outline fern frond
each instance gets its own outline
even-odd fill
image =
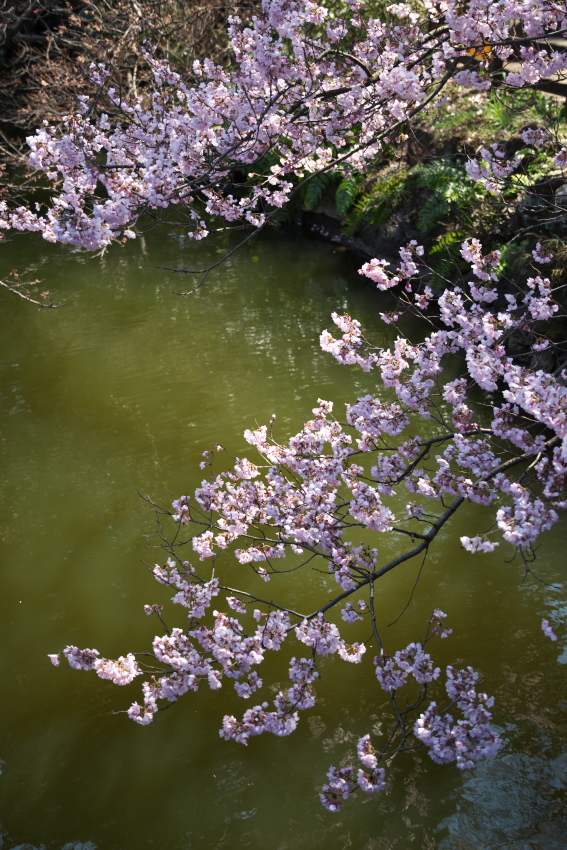
[[[279,227],[298,220],[300,216],[300,212],[297,204],[290,202],[283,207],[272,214],[271,219],[272,225]]]
[[[419,188],[423,188],[437,190],[442,190],[451,182],[456,180],[460,174],[461,174],[470,180],[464,168],[447,160],[437,160],[425,164],[421,164],[412,169],[412,175],[417,178],[417,184]]]
[[[430,250],[431,255],[441,254],[449,251],[458,245],[459,247],[466,238],[466,233],[462,230],[453,230],[444,235]]]
[[[417,218],[417,225],[420,230],[427,231],[436,224],[444,217],[449,214],[451,207],[450,201],[438,194],[434,194],[428,198],[421,210],[419,212]]]
[[[443,218],[450,214],[454,206],[458,206],[457,217],[462,217],[462,212],[472,205],[477,204],[487,191],[469,176],[463,164],[447,160],[439,160],[418,166],[411,170],[419,188],[431,190],[431,195],[418,215],[418,227],[422,230],[428,230]]]
[[[376,185],[355,204],[352,212],[347,221],[345,232],[349,235],[353,234],[360,225],[365,221],[371,224],[375,227],[379,227],[389,219],[395,210],[408,195],[410,178],[409,172],[404,170],[399,170],[383,177],[378,181]]]
[[[335,195],[335,201],[339,215],[344,218],[352,206],[359,192],[360,184],[360,178],[356,175],[351,175],[344,178],[338,186]]]
[[[327,173],[313,175],[305,189],[303,195],[303,203],[308,210],[314,210],[321,200],[327,188],[333,179],[333,176]]]

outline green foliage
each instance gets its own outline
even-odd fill
[[[426,231],[430,230],[449,216],[454,214],[458,220],[462,213],[488,194],[481,185],[473,181],[467,173],[463,164],[446,159],[419,165],[410,170],[401,168],[378,175],[377,182],[354,203],[355,191],[359,184],[354,178],[347,178],[340,184],[337,193],[337,206],[342,216],[350,209],[345,231],[350,236],[365,222],[378,228],[387,221],[404,200],[417,190],[428,194],[417,216],[417,224],[420,230]]]
[[[338,213],[343,217],[346,217],[360,191],[361,178],[357,175],[349,175],[343,179],[336,189],[335,201]]]
[[[427,199],[418,213],[417,218],[418,228],[423,231],[428,231],[437,223],[448,215],[451,209],[451,203],[441,194],[436,192]]]
[[[505,245],[500,247],[501,255],[499,264],[496,270],[499,275],[503,277],[514,278],[525,275],[529,270],[532,257],[528,249],[529,245],[529,240],[523,240],[519,241],[513,241]]]
[[[487,125],[489,130],[499,132],[505,131],[507,136],[517,133],[531,122],[542,121],[549,126],[557,126],[567,119],[567,106],[555,98],[546,96],[540,92],[528,89],[509,90],[497,88],[491,91],[487,98],[483,111],[483,118]]]
[[[420,210],[417,217],[417,223],[420,230],[427,231],[449,215],[455,207],[464,208],[478,201],[487,192],[468,175],[463,164],[444,159],[418,166],[412,169],[412,175],[416,177],[417,188],[430,190],[431,193]]]
[[[466,233],[462,230],[452,230],[439,239],[437,243],[429,250],[432,255],[438,255],[442,258],[446,257],[454,261],[456,254],[460,253],[459,249],[463,241],[467,238]]]
[[[510,127],[513,122],[515,115],[519,112],[525,116],[526,110],[530,108],[531,93],[522,91],[519,98],[505,91],[493,91],[488,98],[484,109],[485,117],[490,127],[494,131],[499,132]]]
[[[507,198],[516,196],[524,187],[529,187],[548,177],[549,173],[554,170],[554,152],[543,149],[535,148],[527,148],[522,157],[523,161],[521,167],[513,175],[508,184],[504,189],[503,196]]]
[[[345,232],[351,236],[363,222],[367,222],[375,227],[379,227],[389,219],[398,205],[408,197],[411,179],[408,171],[402,168],[381,177],[375,185],[357,201],[352,212],[347,221]]]
[[[309,210],[315,209],[324,195],[328,187],[336,178],[329,173],[315,174],[309,181],[302,193],[302,199],[305,207]]]
[[[270,216],[272,225],[279,227],[296,223],[300,221],[301,215],[300,209],[296,203],[290,202]]]
[[[552,127],[557,128],[562,124],[564,125],[567,121],[567,101],[561,101],[554,97],[547,97],[541,92],[534,91],[534,108],[539,118]]]
[[[434,289],[442,289],[445,287],[447,280],[454,276],[455,269],[465,270],[467,266],[460,253],[462,242],[467,238],[468,234],[462,229],[449,230],[450,231],[442,236],[434,246],[430,249],[430,253],[435,259],[435,272],[432,278],[431,283]]]

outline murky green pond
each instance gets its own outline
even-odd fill
[[[26,236],[2,247],[0,275],[16,267],[42,279],[66,304],[60,310],[39,310],[7,292],[0,292],[3,331],[0,338],[2,503],[0,652],[3,692],[1,707],[0,848],[27,846],[52,850],[180,850],[206,848],[402,850],[406,848],[564,850],[566,845],[567,723],[566,654],[542,635],[539,621],[563,605],[566,535],[560,526],[543,537],[536,567],[539,577],[560,587],[556,591],[529,578],[499,550],[489,556],[471,556],[461,549],[457,538],[483,522],[480,513],[458,514],[429,557],[412,604],[394,627],[386,628],[405,607],[420,565],[410,563],[386,577],[379,589],[379,609],[392,651],[420,636],[434,606],[447,610],[455,634],[437,648],[437,663],[475,664],[485,675],[484,689],[498,697],[495,715],[507,743],[497,759],[467,773],[433,764],[424,752],[398,760],[391,770],[388,790],[375,798],[352,799],[338,816],[322,810],[317,795],[329,765],[351,759],[356,739],[380,723],[384,702],[371,668],[327,662],[316,707],[304,713],[298,731],[286,740],[262,735],[245,747],[218,739],[222,715],[248,707],[225,690],[188,695],[144,729],[117,713],[138,697],[138,684],[120,689],[91,675],[51,666],[46,656],[69,643],[93,647],[110,657],[147,647],[156,627],[142,607],[157,600],[158,587],[142,562],[153,558],[154,519],[138,492],[164,503],[199,484],[201,452],[220,442],[236,455],[245,449],[242,431],[276,414],[281,438],[296,431],[319,397],[335,401],[337,408],[374,388],[375,377],[340,366],[319,350],[318,337],[335,308],[361,318],[370,336],[387,342],[392,333],[380,323],[378,295],[358,276],[352,259],[323,244],[276,234],[247,246],[209,276],[208,283],[188,298],[175,293],[195,282],[155,266],[205,266],[221,257],[229,244],[211,242],[196,246],[163,229],[97,260]]]

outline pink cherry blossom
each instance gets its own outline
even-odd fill
[[[556,641],[558,639],[553,627],[547,619],[542,619],[541,627],[545,635],[551,639],[552,641]]]

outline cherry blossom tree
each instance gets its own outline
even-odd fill
[[[295,182],[332,168],[366,169],[391,145],[399,144],[414,118],[440,102],[452,84],[482,91],[490,88],[494,75],[516,89],[566,70],[567,54],[553,48],[552,37],[565,30],[565,4],[549,0],[539,4],[528,0],[423,3],[415,7],[398,3],[388,7],[388,22],[364,16],[364,3],[347,0],[341,17],[311,0],[264,0],[261,13],[246,27],[234,16],[228,29],[234,64],[228,69],[209,60],[195,61],[190,78],[182,75],[148,45],[144,56],[153,73],[153,87],[147,94],[129,95],[101,62],[90,67],[97,94],[93,97],[79,96],[79,109],[58,128],[45,127],[29,138],[32,165],[46,174],[55,189],[50,204],[31,208],[0,203],[0,226],[40,232],[44,238],[95,250],[122,236],[133,238],[136,224],[144,214],[174,209],[185,219],[190,237],[201,240],[216,217],[261,227],[268,216],[287,203]],[[471,175],[491,185],[514,168],[486,147],[483,162],[471,167]],[[112,119],[98,105],[105,101],[112,106]],[[234,173],[245,174],[245,183],[234,184]],[[501,71],[512,59],[519,70]]]
[[[135,722],[146,726],[163,706],[204,685],[217,690],[232,680],[240,698],[259,700],[240,717],[224,716],[220,736],[244,744],[259,734],[289,735],[298,726],[299,713],[315,705],[321,657],[333,655],[366,671],[365,653],[372,648],[376,681],[392,701],[393,725],[384,741],[366,734],[358,742],[356,765],[331,769],[320,798],[328,810],[338,811],[353,792],[374,793],[386,788],[386,769],[393,755],[424,745],[434,761],[467,769],[497,752],[502,742],[492,724],[493,699],[479,690],[480,676],[474,669],[436,668],[429,642],[450,636],[446,613],[435,609],[422,639],[396,651],[386,647],[377,625],[375,588],[382,577],[406,561],[425,556],[437,536],[464,505],[481,504],[494,512],[485,534],[460,539],[468,552],[485,553],[506,542],[515,549],[529,571],[537,538],[557,521],[564,507],[567,466],[567,392],[564,374],[550,374],[518,364],[507,354],[507,339],[521,328],[537,351],[552,345],[546,328],[560,312],[555,289],[539,267],[554,260],[539,244],[533,253],[534,273],[512,293],[499,290],[499,251],[486,253],[479,239],[468,239],[460,247],[471,274],[440,292],[426,285],[424,249],[414,241],[400,250],[398,268],[376,257],[360,269],[380,289],[397,291],[401,309],[382,318],[395,324],[402,309],[426,314],[434,330],[419,344],[400,335],[391,349],[373,349],[355,318],[332,314],[338,331],[321,333],[321,346],[341,363],[377,372],[378,390],[347,406],[346,423],[334,417],[332,403],[320,399],[303,429],[286,443],[276,440],[273,421],[244,435],[259,456],[232,459],[228,470],[214,471],[223,447],[207,452],[201,465],[207,474],[196,494],[178,497],[170,510],[156,506],[166,559],[152,570],[157,581],[172,590],[172,602],[186,609],[188,623],[171,628],[160,605],[145,607],[163,626],[150,651],[107,660],[96,650],[67,646],[63,653],[70,665],[124,686],[143,676],[142,698],[126,711]],[[93,79],[121,116],[114,123],[85,97],[62,131],[45,127],[30,139],[32,163],[54,182],[51,204],[32,208],[2,203],[2,227],[40,232],[44,238],[95,250],[120,237],[133,238],[143,216],[176,211],[194,239],[203,239],[219,219],[257,231],[301,184],[326,169],[369,169],[387,145],[399,144],[414,118],[442,99],[450,85],[488,90],[496,73],[500,82],[518,88],[567,69],[567,56],[553,49],[550,39],[567,29],[564,3],[517,0],[394,4],[381,19],[364,16],[364,4],[349,0],[341,17],[312,1],[266,0],[250,26],[231,20],[232,68],[196,61],[190,80],[181,76],[147,46],[146,58],[154,73],[154,88],[148,95],[126,99],[102,64],[92,68]],[[314,609],[298,610],[229,578],[244,565],[268,585],[288,569],[312,571],[321,599]],[[497,194],[521,164],[489,141],[468,165],[469,175]],[[289,684],[269,703],[262,698],[264,662],[277,651],[289,652]],[[384,559],[378,542],[385,533],[408,543],[393,560]],[[349,626],[360,620],[368,624],[368,639],[348,641]],[[544,144],[546,134],[527,129],[525,145]],[[566,168],[567,151],[556,137],[556,167]],[[461,364],[460,376],[448,381],[446,364]],[[544,635],[556,639],[553,624],[543,620]],[[482,416],[474,399],[482,392],[486,401]]]
[[[34,0],[0,0],[0,160],[18,167],[18,175],[10,175],[13,184],[19,184],[26,161],[24,139],[46,120],[54,125],[75,109],[77,95],[97,96],[97,88],[89,78],[88,66],[103,57],[113,70],[115,83],[132,96],[146,88],[151,80],[151,71],[143,59],[141,45],[148,39],[158,47],[164,57],[175,56],[180,67],[196,58],[221,57],[226,49],[226,24],[229,14],[240,14],[245,20],[257,4],[257,0],[233,0],[221,3],[196,1],[189,4],[181,4],[171,0],[117,0],[111,3],[95,3],[90,0]],[[106,103],[104,107],[112,113],[112,104]]]

